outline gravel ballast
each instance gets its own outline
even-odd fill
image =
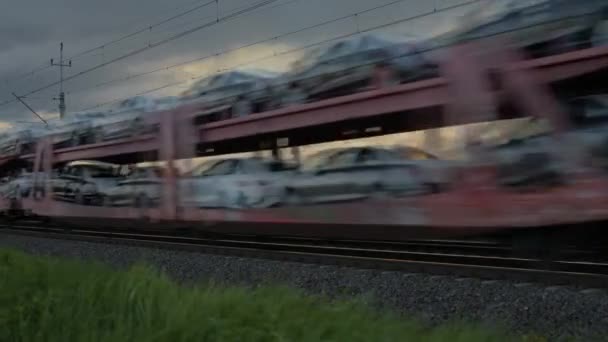
[[[127,267],[137,262],[143,262],[159,267],[177,280],[187,282],[208,280],[218,283],[234,285],[282,284],[303,289],[309,292],[335,296],[366,296],[379,305],[411,315],[430,323],[441,323],[454,320],[503,325],[517,333],[535,333],[556,339],[562,337],[577,337],[583,341],[602,336],[608,336],[608,292],[604,290],[544,286],[536,284],[518,283],[432,275],[357,269],[210,255],[197,253],[98,243],[30,237],[0,232],[0,247],[16,248],[33,254],[48,255],[99,261],[121,268]]]

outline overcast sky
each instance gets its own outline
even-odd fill
[[[408,18],[420,17],[383,28],[384,31],[423,38],[445,30],[474,4],[443,12],[442,8],[468,2],[468,0],[317,0],[279,0],[273,3],[225,22],[220,23],[76,78],[65,83],[68,113],[130,96],[171,83],[182,82],[186,83],[154,92],[150,96],[174,95],[186,89],[191,78],[239,66],[283,70],[303,51],[286,54],[284,52],[325,40]],[[128,34],[210,1],[179,0],[4,0],[5,6],[0,19],[0,102],[11,99],[11,92],[23,94],[58,80],[59,68],[47,68],[23,78],[24,73],[48,65],[51,57],[58,59],[60,41],[64,41],[66,57],[73,56],[100,45],[105,47],[72,59],[73,66],[65,71],[68,76],[205,23],[215,21],[218,11],[221,17],[264,1],[262,0],[219,0],[219,8],[214,3],[115,44],[106,43]],[[356,16],[245,48],[167,70],[94,88],[98,84],[236,48],[282,35],[286,33],[390,3],[394,4]],[[27,100],[32,107],[47,116],[56,115],[57,103],[51,99],[59,92],[58,85],[30,96]],[[0,107],[0,122],[35,121],[34,117],[19,102]]]

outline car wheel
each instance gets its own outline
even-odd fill
[[[87,204],[84,196],[80,191],[76,191],[74,195],[74,199],[75,203],[81,205],[85,205]]]
[[[137,118],[131,123],[130,132],[131,137],[136,137],[142,134],[143,130],[143,124],[139,118]]]
[[[254,208],[269,208],[277,205],[277,201],[275,197],[274,201],[271,196],[270,198],[268,195],[264,195],[262,199],[258,202],[249,206],[249,207]]]
[[[235,205],[233,207],[240,209],[250,207],[247,198],[243,192],[241,191],[239,191],[236,201]]]
[[[304,200],[302,196],[298,192],[293,189],[286,189],[284,193],[283,200],[283,204],[289,206],[296,206],[304,204]]]
[[[591,45],[595,47],[597,46],[608,45],[608,19],[604,19],[596,23],[592,30],[591,37]]]
[[[78,146],[80,142],[80,140],[77,134],[75,133],[73,133],[70,138],[69,142],[69,146],[72,147]]]
[[[441,187],[439,184],[435,183],[430,183],[426,184],[427,191],[425,192],[432,194],[436,194],[441,192]]]
[[[113,207],[113,203],[112,199],[108,196],[102,196],[100,202],[103,207]]]
[[[134,205],[132,205],[136,208],[148,208],[152,207],[151,202],[151,200],[144,194],[138,194],[134,199]]]
[[[218,191],[217,194],[217,207],[224,209],[241,209],[246,205],[243,200],[243,199],[240,195],[236,197],[236,199],[231,200],[231,197],[224,191]]]
[[[102,129],[95,129],[93,135],[93,143],[99,143],[104,141],[104,134]]]
[[[45,191],[44,189],[40,187],[36,187],[34,190],[34,194],[33,195],[34,199],[35,199],[39,200],[44,198],[45,196]]]
[[[390,192],[386,190],[386,187],[381,184],[375,184],[371,192],[369,198],[374,199],[380,200],[389,198],[394,197]]]

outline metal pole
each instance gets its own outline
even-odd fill
[[[61,42],[60,45],[60,63],[59,61],[60,67],[60,93],[63,93],[63,42]]]
[[[63,42],[61,42],[60,45],[60,87],[59,102],[59,106],[60,118],[63,119],[65,115],[66,108],[65,103],[65,95],[63,89],[63,66],[64,68],[63,59]]]
[[[63,41],[60,44],[60,56],[59,63],[54,63],[52,58],[51,61],[51,65],[55,66],[59,66],[60,70],[60,80],[59,84],[60,86],[59,99],[58,97],[59,103],[59,108],[60,118],[64,118],[66,110],[65,97],[64,89],[63,88],[64,72],[63,67],[71,67],[71,60],[66,64],[64,63],[63,54]]]

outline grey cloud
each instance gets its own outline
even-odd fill
[[[58,69],[52,68],[20,80],[11,79],[43,64],[52,57],[57,58],[59,41],[65,41],[66,55],[70,56],[173,15],[205,1],[183,0],[176,1],[156,0],[9,0],[10,15],[0,19],[0,102],[11,98],[10,91],[24,92],[58,80]],[[333,18],[391,2],[391,0],[280,0],[277,5],[201,31],[88,74],[66,83],[66,91],[76,91],[116,78],[217,52],[288,32]],[[65,71],[67,75],[80,71],[212,19],[216,11],[215,6],[210,6],[167,24],[73,60],[73,67]],[[68,109],[73,110],[93,105],[117,97],[127,97],[140,91],[190,77],[186,74],[160,72],[151,75],[115,84],[111,87],[101,87],[68,96]],[[357,29],[354,22],[329,25],[276,40],[284,46],[299,46]],[[429,0],[405,0],[400,5],[363,20],[361,27],[420,12],[429,6]],[[33,107],[42,111],[53,111],[57,105],[51,99],[59,91],[56,86],[28,99]],[[19,104],[0,107],[0,121],[32,116]],[[257,2],[252,0],[220,0],[220,9],[224,14]],[[439,7],[464,0],[434,0]]]

